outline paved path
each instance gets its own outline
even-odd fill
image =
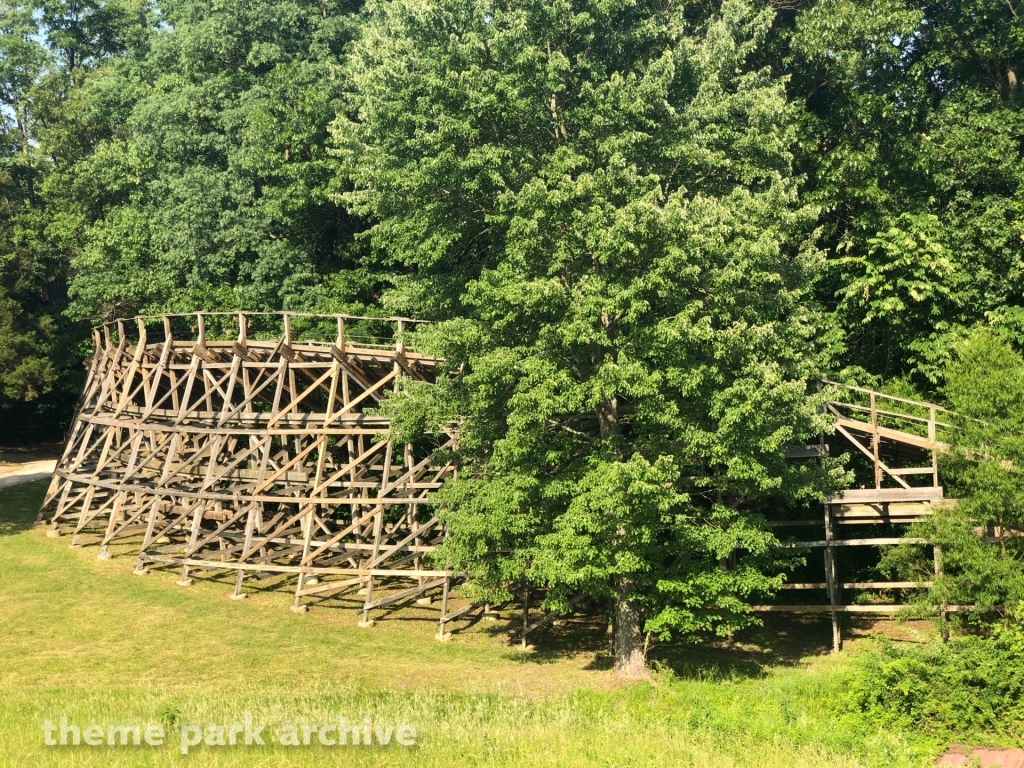
[[[57,460],[43,460],[16,464],[10,464],[0,465],[0,488],[6,487],[25,482],[50,478],[57,464]]]
[[[961,744],[953,744],[946,752],[937,759],[936,766],[956,767],[979,766],[983,768],[1024,768],[1024,750],[1018,749],[980,748],[971,748]]]

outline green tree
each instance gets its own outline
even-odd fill
[[[797,167],[807,175],[806,200],[819,204],[829,268],[819,286],[820,300],[835,307],[835,318],[845,346],[844,362],[883,377],[913,375],[921,385],[936,389],[953,345],[981,320],[1024,341],[1024,297],[1022,293],[1024,218],[1023,88],[1017,87],[1024,63],[1024,3],[986,0],[922,3],[904,0],[820,0],[780,14],[767,63],[788,75],[791,98],[803,103]]]
[[[45,224],[46,201],[42,189],[52,164],[38,141],[51,109],[65,94],[63,67],[44,43],[48,28],[44,15],[31,3],[1,3],[0,8],[0,184],[0,392],[0,439],[5,443],[31,437],[38,439],[57,436],[67,421],[81,380],[74,373],[80,358],[74,348],[77,334],[72,324],[61,319],[65,295],[66,263],[40,246],[39,235]]]
[[[342,107],[345,83],[339,63],[358,18],[359,0],[308,0],[210,3],[193,0],[166,0],[158,4],[145,32],[127,40],[125,53],[81,81],[49,143],[60,161],[47,181],[53,208],[48,234],[54,244],[71,255],[71,315],[91,318],[174,309],[358,309],[371,302],[379,277],[367,266],[361,267],[353,235],[363,226],[325,196],[334,165],[326,152],[327,125]]]
[[[719,636],[754,622],[748,601],[779,586],[786,566],[759,511],[766,499],[811,500],[835,477],[817,467],[786,465],[780,449],[817,433],[822,424],[807,382],[818,370],[815,314],[807,295],[822,261],[812,242],[815,209],[801,204],[791,166],[797,112],[768,70],[748,65],[772,23],[772,12],[734,1],[709,9],[682,2],[400,0],[374,4],[350,63],[356,102],[332,129],[343,170],[336,189],[338,202],[374,222],[367,235],[380,257],[408,273],[382,298],[387,308],[436,320],[415,343],[445,357],[449,374],[432,387],[410,384],[386,405],[401,437],[459,421],[459,477],[438,495],[451,534],[441,556],[471,575],[478,595],[504,596],[524,578],[547,589],[547,605],[561,609],[579,592],[613,600],[616,670],[629,677],[644,674],[643,635]]]
[[[945,393],[958,414],[957,430],[948,435],[953,444],[941,467],[950,481],[952,496],[959,499],[958,506],[939,511],[931,520],[917,525],[911,535],[924,536],[941,549],[942,575],[921,599],[933,609],[946,605],[975,605],[977,613],[967,615],[964,620],[988,622],[994,612],[1003,622],[1024,599],[1024,415],[1020,410],[1024,399],[1024,358],[990,329],[979,328],[955,348],[955,356],[945,373]],[[933,568],[929,553],[925,547],[907,545],[892,552],[884,562],[891,569],[912,578],[920,578]]]

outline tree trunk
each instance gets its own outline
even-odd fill
[[[650,679],[651,675],[647,667],[643,649],[642,617],[640,605],[632,600],[635,590],[632,580],[626,578],[619,578],[615,606],[614,647],[614,669],[619,677],[627,679]]]

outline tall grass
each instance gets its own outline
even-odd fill
[[[65,540],[46,539],[30,525],[45,483],[0,490],[0,766],[297,766],[331,764],[365,766],[761,766],[765,768],[928,765],[941,746],[915,733],[886,732],[838,714],[834,703],[845,693],[847,661],[816,657],[799,664],[762,669],[700,661],[657,672],[655,685],[618,686],[595,651],[532,653],[510,647],[499,624],[477,628],[437,644],[427,619],[397,616],[368,631],[356,628],[354,612],[317,610],[306,616],[293,615],[283,594],[256,594],[242,605],[229,600],[224,585],[202,580],[183,590],[169,574],[132,577],[130,557],[98,563],[93,549],[69,550]],[[334,723],[341,717],[360,724],[366,716],[379,725],[413,725],[418,735],[416,746],[325,747],[316,745],[289,747],[272,743],[279,726]],[[164,725],[169,735],[164,747],[44,746],[42,722],[62,717],[77,725]],[[242,722],[246,716],[266,726],[267,746],[194,747],[188,755],[180,755],[178,727]]]

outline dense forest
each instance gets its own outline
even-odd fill
[[[446,554],[497,588],[524,575],[549,586],[552,605],[579,589],[616,594],[618,627],[641,627],[630,611],[645,593],[647,632],[717,632],[742,627],[744,599],[780,584],[774,538],[742,511],[752,498],[810,500],[842,480],[843,466],[826,462],[816,472],[783,464],[779,448],[820,430],[818,406],[806,385],[820,376],[950,403],[994,428],[1005,418],[1020,427],[1019,349],[1024,337],[1024,3],[1013,0],[710,2],[678,0],[220,0],[40,0],[0,3],[0,100],[4,141],[0,177],[0,436],[5,443],[60,436],[71,417],[93,322],[160,311],[243,309],[398,314],[435,321],[422,342],[451,362],[453,375],[429,392],[412,386],[387,404],[399,430],[419,431],[452,417],[464,420],[460,459],[471,471],[444,492],[454,535]],[[1020,464],[1021,446],[1003,432],[976,435],[973,457]],[[978,501],[981,517],[1022,502],[1021,483],[1004,472],[1001,501]],[[706,503],[701,521],[678,520],[666,545],[665,520],[699,495]],[[709,566],[741,546],[743,566],[724,572]],[[972,468],[963,477],[992,489],[993,479]],[[713,599],[720,612],[692,609]]]
[[[782,3],[561,4],[548,10],[523,4],[521,29],[488,52],[485,30],[499,35],[500,4],[459,3],[259,2],[41,0],[0,7],[0,92],[3,138],[0,238],[0,424],[5,442],[62,434],[80,381],[86,331],[98,319],[164,310],[221,309],[414,312],[433,320],[458,311],[459,288],[476,277],[485,258],[508,233],[508,223],[491,223],[489,202],[521,193],[553,149],[628,157],[626,145],[688,166],[676,181],[691,195],[735,185],[775,189],[773,207],[791,212],[779,237],[786,251],[809,259],[804,276],[823,368],[875,385],[898,378],[934,397],[950,350],[979,322],[1017,343],[1024,337],[1024,112],[1024,25],[1020,3],[993,0],[923,3],[818,1]],[[708,50],[731,101],[711,105],[716,129],[698,137],[692,124],[643,133],[666,119],[650,66],[687,66],[661,57],[679,38],[696,38],[718,19],[727,26],[729,52]],[[631,111],[633,137],[619,146],[598,146],[586,127],[590,121],[616,122],[596,109],[599,99],[609,112]],[[419,84],[386,63],[405,13],[424,26],[400,31],[417,43]],[[472,60],[474,44],[491,57],[511,56],[501,74],[520,83],[515,93]],[[622,79],[616,92],[580,92],[615,68]],[[572,172],[575,160],[565,153],[545,174]],[[423,121],[444,118],[452,125],[421,136]],[[437,159],[429,173],[414,155],[433,152]],[[704,74],[675,72],[677,88]],[[431,281],[429,291],[412,288],[413,273]],[[351,154],[355,142],[387,155]],[[701,145],[699,152],[679,153],[682,144]]]

